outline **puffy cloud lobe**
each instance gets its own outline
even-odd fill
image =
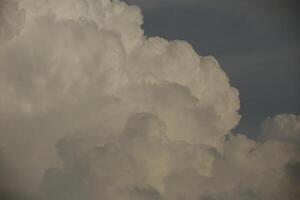
[[[278,115],[272,118],[270,117],[265,120],[262,124],[262,131],[261,138],[262,140],[271,139],[277,140],[281,141],[294,142],[299,144],[300,134],[300,117],[295,115],[289,114],[281,114],[283,115]]]
[[[63,169],[51,169],[47,171],[44,181],[43,186],[47,198],[52,199],[96,199],[100,197],[107,199],[164,199],[165,183],[165,177],[172,172],[176,172],[181,173],[187,170],[197,169],[197,175],[210,176],[207,171],[211,168],[209,160],[213,160],[217,152],[209,147],[200,145],[194,146],[185,143],[181,141],[174,141],[169,139],[165,134],[165,124],[155,115],[144,113],[137,113],[129,117],[126,127],[120,136],[112,141],[104,144],[101,142],[102,138],[88,137],[81,134],[77,136],[67,136],[58,143],[59,154],[64,161]],[[200,162],[205,159],[206,163]]]
[[[298,152],[292,144],[279,142],[271,140],[262,144],[249,139],[242,135],[232,136],[225,144],[222,155],[214,148],[204,145],[195,145],[181,141],[169,139],[165,133],[167,127],[157,116],[145,113],[137,113],[129,117],[126,127],[120,136],[105,144],[101,138],[89,137],[81,134],[77,136],[72,135],[64,138],[58,144],[59,154],[65,162],[62,171],[49,170],[46,174],[44,181],[44,188],[49,199],[71,199],[75,198],[82,199],[96,199],[100,197],[107,199],[236,199],[298,199],[298,186],[294,183],[297,171],[297,162],[289,163],[298,159]],[[61,191],[62,186],[57,184],[69,185]]]
[[[208,199],[296,199],[298,195],[290,177],[297,170],[297,149],[292,140],[298,138],[297,117],[283,116],[264,123],[264,142],[253,141],[241,135],[234,136],[230,132],[237,124],[240,117],[237,112],[239,108],[238,91],[230,86],[228,79],[214,57],[199,57],[190,45],[183,41],[168,41],[159,37],[149,38],[143,35],[143,31],[140,27],[143,21],[139,8],[118,1],[102,0],[72,0],[54,1],[23,0],[18,3],[10,1],[1,1],[1,31],[0,40],[6,43],[0,47],[0,110],[1,142],[0,155],[4,165],[0,165],[0,176],[5,177],[1,181],[0,188],[9,199],[18,198],[18,194],[33,193],[35,198],[49,200],[70,199],[87,200],[100,199],[129,200]],[[277,124],[284,124],[279,130]],[[284,141],[279,135],[284,134]]]

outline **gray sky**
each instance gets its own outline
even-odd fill
[[[253,134],[257,131],[260,121],[266,117],[281,113],[300,113],[300,94],[299,90],[300,84],[300,71],[299,46],[300,42],[299,31],[299,24],[297,20],[297,11],[299,7],[297,1],[291,0],[286,1],[280,0],[265,0],[261,1],[233,0],[222,1],[214,0],[209,1],[205,0],[174,1],[168,0],[153,1],[141,0],[128,0],[127,2],[140,5],[144,15],[144,27],[146,35],[152,36],[157,35],[171,40],[180,39],[189,41],[200,55],[211,55],[215,56],[230,79],[232,85],[236,87],[240,92],[242,120],[237,130]]]

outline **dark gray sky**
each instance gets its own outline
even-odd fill
[[[211,55],[215,56],[231,80],[231,84],[240,91],[241,111],[242,119],[237,131],[246,133],[255,137],[260,122],[265,118],[280,113],[289,113],[300,114],[300,59],[299,55],[300,31],[297,12],[300,5],[294,0],[254,0],[250,1],[244,0],[189,0],[185,1],[179,0],[126,0],[132,4],[136,4],[143,8],[144,20],[144,29],[147,36],[161,36],[170,40],[177,39],[185,40],[191,43],[200,55]]]

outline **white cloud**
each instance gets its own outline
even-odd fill
[[[239,102],[237,89],[231,87],[227,77],[213,57],[200,57],[186,41],[168,41],[159,37],[149,38],[141,30],[142,18],[139,9],[118,1],[100,0],[52,1],[22,0],[19,5],[6,0],[1,5],[1,12],[17,17],[1,18],[1,28],[0,65],[0,124],[1,128],[0,141],[4,146],[0,148],[1,159],[12,167],[12,176],[1,182],[0,189],[34,193],[40,198],[47,200],[72,199],[84,200],[103,199],[123,200],[130,199],[160,200],[193,199],[274,199],[278,198],[293,199],[289,194],[290,181],[284,170],[286,165],[292,161],[297,161],[297,151],[294,143],[289,140],[274,141],[266,137],[267,141],[262,144],[240,135],[234,137],[230,132],[239,122]],[[286,135],[289,131],[289,125],[280,130]],[[229,142],[224,140],[225,135],[231,135]],[[269,123],[268,127],[273,127],[273,123]],[[298,137],[296,133],[291,138]]]
[[[278,115],[272,118],[270,117],[265,120],[262,124],[262,133],[261,138],[262,140],[271,139],[282,141],[285,141],[293,143],[294,142],[299,144],[300,140],[300,117],[296,115],[290,114],[281,114],[283,115]]]

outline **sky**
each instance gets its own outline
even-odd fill
[[[300,63],[299,53],[300,35],[300,29],[298,17],[299,2],[292,0],[262,0],[258,1],[236,0],[219,1],[215,0],[194,0],[182,1],[162,0],[158,1],[136,0],[128,0],[127,2],[141,6],[144,14],[144,23],[145,34],[151,36],[162,36],[170,40],[177,39],[185,40],[191,43],[197,52],[201,55],[214,55],[230,79],[231,84],[239,90],[240,94],[242,119],[236,131],[247,134],[251,137],[255,137],[261,120],[268,116],[272,116],[278,113],[290,113],[299,114],[300,110]]]
[[[298,57],[299,29],[296,17],[297,4],[293,1],[190,0],[184,1],[169,0],[159,1],[78,0],[0,0],[0,199],[9,200],[283,200],[300,200],[300,156],[299,73]]]

